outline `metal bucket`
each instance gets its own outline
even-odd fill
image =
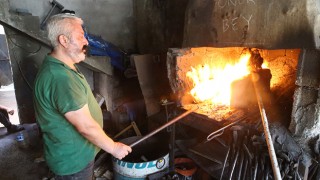
[[[128,155],[124,159],[120,160],[113,157],[112,160],[113,161],[114,177],[115,180],[143,180],[147,178],[147,176],[164,170],[169,167],[169,154],[168,143],[164,143],[160,140],[154,137],[148,139],[133,147],[133,152]],[[126,144],[130,144],[142,138],[141,136],[130,137],[120,141]]]

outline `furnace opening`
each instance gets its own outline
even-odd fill
[[[285,125],[289,125],[293,101],[292,98],[295,87],[295,80],[300,49],[267,50],[254,48],[233,47],[231,48],[219,48],[203,47],[201,48],[177,49],[170,49],[168,55],[167,62],[168,74],[171,88],[182,107],[189,109],[195,105],[200,107],[197,112],[219,121],[224,120],[224,115],[230,113],[236,109],[243,109],[248,110],[257,104],[256,99],[252,85],[250,75],[252,71],[259,71],[260,78],[264,83],[265,89],[262,91],[270,91],[270,96],[265,97],[266,101],[271,98],[278,108],[279,106],[283,116],[281,120]]]

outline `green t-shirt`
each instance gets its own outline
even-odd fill
[[[98,122],[101,127],[103,126],[103,119],[101,109],[93,95],[89,86],[84,76],[78,70],[76,71],[70,68],[65,64],[49,55],[44,60],[36,78],[34,90],[34,100],[36,119],[40,127],[43,134],[45,159],[48,165],[53,172],[58,175],[66,175],[78,172],[84,168],[90,161],[94,160],[94,158],[99,149],[82,136],[68,120],[64,116],[66,112],[77,110],[88,104],[89,109],[92,117]]]

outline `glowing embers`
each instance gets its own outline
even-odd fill
[[[230,120],[230,116],[231,116],[237,113],[241,113],[244,114],[244,111],[240,109],[232,109],[228,106],[222,105],[218,105],[210,103],[204,103],[200,104],[187,104],[182,107],[187,110],[193,109],[194,106],[198,106],[198,109],[194,112],[198,114],[204,115],[207,117],[216,121]]]
[[[187,72],[186,76],[191,79],[193,83],[193,87],[189,92],[192,97],[196,103],[207,104],[204,106],[209,108],[208,109],[218,109],[226,112],[230,105],[231,95],[231,85],[233,81],[240,79],[250,74],[248,67],[248,61],[250,57],[250,53],[246,53],[242,55],[241,54],[239,62],[227,63],[223,65],[216,66],[207,64],[200,64],[195,67],[191,67],[191,70]],[[227,106],[224,109],[223,106]]]

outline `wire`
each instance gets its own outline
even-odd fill
[[[31,51],[23,46],[16,43],[12,40],[13,36],[19,36],[24,38],[25,37],[18,34],[8,34],[7,36],[9,40],[14,46],[19,48],[28,53],[28,55],[26,56],[34,55],[38,53],[42,48],[41,44],[35,51]],[[31,90],[32,92],[33,90],[33,89],[31,85],[27,79],[25,75],[22,70],[20,62],[16,56],[16,52],[15,54],[14,48],[11,49],[13,55],[13,59],[17,62],[17,65],[21,75],[22,75],[22,77],[28,86]]]
[[[33,91],[33,88],[32,87],[25,76],[23,72],[19,61],[16,57],[15,51],[13,51],[12,55],[13,53],[13,59],[17,62],[18,68],[22,76],[22,77],[30,89]]]
[[[13,41],[12,38],[14,36],[19,36],[24,38],[24,36],[17,34],[8,34],[7,36],[11,43],[17,47],[21,48],[22,49],[28,53],[30,54],[28,55],[33,55],[37,53],[41,50],[42,46],[40,44],[37,50],[33,51],[29,51],[28,49],[24,48],[24,46],[18,44]]]

